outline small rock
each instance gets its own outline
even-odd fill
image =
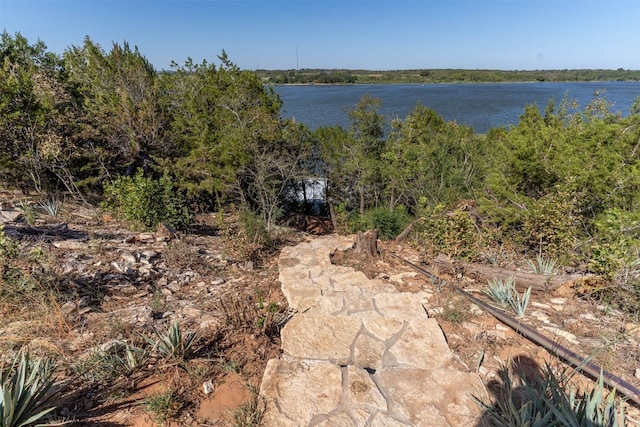
[[[151,250],[146,250],[141,253],[141,259],[143,258],[147,260],[152,260],[158,257],[159,257],[159,253]]]
[[[22,210],[15,210],[11,209],[13,210],[4,210],[0,211],[0,223],[6,223],[13,222],[17,221],[22,214]]]
[[[53,242],[52,245],[58,249],[75,250],[84,250],[88,249],[88,244],[84,241],[73,239],[68,239],[66,240],[62,240]]]
[[[551,310],[552,307],[551,306],[547,304],[541,303],[535,301],[531,301],[530,304],[531,307],[534,307],[543,310]]]
[[[638,369],[635,369],[634,375],[635,377],[640,379],[640,368],[636,368]]]
[[[136,256],[130,253],[124,253],[121,255],[121,259],[125,262],[131,264],[135,264],[137,263],[137,259]]]
[[[222,278],[216,278],[211,281],[211,285],[212,285],[216,286],[221,285],[225,283],[225,280]]]
[[[214,387],[213,383],[211,379],[210,379],[206,381],[202,384],[204,394],[207,395],[213,392],[214,391]]]
[[[144,243],[146,242],[150,242],[155,241],[155,235],[152,233],[140,233],[140,234],[133,238],[133,242],[134,241],[136,240]]]
[[[437,316],[442,314],[444,312],[444,308],[442,307],[433,307],[427,309],[427,313],[429,318],[433,318]]]
[[[489,336],[500,339],[506,339],[506,331],[500,330],[489,330],[486,332],[488,336]]]
[[[598,319],[598,317],[591,313],[583,313],[585,314],[580,314],[579,317],[580,317],[587,320],[593,321],[597,321]]]
[[[66,315],[68,315],[75,311],[78,307],[77,303],[72,301],[68,301],[60,307],[61,312]]]
[[[544,326],[542,326],[542,329],[546,330],[558,336],[562,337],[568,341],[574,344],[579,344],[579,342],[576,337],[576,336],[566,331],[560,329],[556,327]]]

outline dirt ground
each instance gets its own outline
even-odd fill
[[[257,393],[267,360],[280,355],[279,331],[291,315],[279,287],[277,260],[281,248],[328,230],[327,222],[296,218],[297,230],[282,227],[270,243],[255,244],[243,234],[233,216],[201,215],[189,235],[162,229],[152,232],[139,232],[99,211],[77,204],[65,203],[59,216],[51,218],[36,206],[4,198],[0,210],[12,213],[31,206],[37,208],[29,218],[28,211],[4,223],[4,234],[19,243],[19,254],[4,271],[19,272],[3,278],[5,293],[0,301],[0,353],[8,359],[26,346],[34,355],[54,357],[57,361],[56,419],[69,424],[100,427],[135,426],[256,426],[260,415]],[[499,372],[509,363],[533,376],[546,362],[563,370],[563,363],[474,306],[441,282],[436,283],[389,255],[395,253],[437,274],[433,261],[407,243],[380,242],[381,256],[369,261],[347,252],[335,256],[333,261],[362,270],[369,276],[390,281],[401,291],[433,290],[434,294],[429,314],[437,318],[449,344],[463,369],[479,372],[489,391],[500,381]],[[640,366],[639,330],[623,314],[582,296],[569,287],[548,295],[534,295],[523,321],[543,332],[556,328],[566,333],[560,342],[579,354],[587,356],[638,388],[640,381],[634,374]],[[169,357],[150,344],[164,334],[173,322],[177,322],[184,337],[189,331],[197,334],[192,346],[180,356]],[[446,282],[481,296],[484,285],[466,278],[441,275]],[[145,357],[132,365],[121,364],[129,348],[143,349]],[[640,422],[640,413],[631,405],[626,412],[631,420]],[[589,386],[591,380],[576,376],[578,386]]]

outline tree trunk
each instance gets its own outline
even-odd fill
[[[378,256],[377,240],[378,236],[378,231],[374,229],[375,230],[370,230],[364,233],[359,231],[354,244],[354,251],[359,254],[363,254],[370,258]]]
[[[447,256],[440,254],[436,259],[435,263],[439,271],[458,276],[462,274],[470,277],[481,282],[487,283],[492,280],[499,280],[506,281],[513,276],[515,287],[520,291],[524,291],[531,286],[533,292],[537,293],[548,292],[558,289],[563,285],[582,277],[582,275],[543,275],[509,270],[494,266],[479,264],[467,263],[458,261],[452,262]]]
[[[331,220],[333,227],[334,232],[338,234],[338,226],[333,203],[331,197],[328,201],[329,209]]]

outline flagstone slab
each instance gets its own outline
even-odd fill
[[[300,359],[320,360],[331,361],[337,364],[347,364],[351,358],[351,348],[356,336],[362,327],[361,322],[356,318],[345,316],[335,316],[319,315],[311,313],[303,313],[295,316],[288,322],[281,332],[283,353],[287,356]]]
[[[295,314],[281,331],[282,357],[268,362],[260,391],[265,404],[263,427],[378,427],[475,426],[480,416],[479,409],[472,399],[472,395],[481,396],[483,388],[478,375],[459,371],[453,361],[453,355],[436,320],[427,316],[426,309],[432,292],[401,293],[391,284],[379,279],[370,280],[362,273],[351,268],[331,265],[330,254],[337,249],[346,249],[352,246],[353,237],[325,236],[283,250],[279,260],[280,276],[283,292]]]
[[[480,413],[479,409],[472,399],[472,394],[480,395],[482,391],[482,385],[478,375],[462,372],[450,366],[431,370],[425,369],[383,369],[376,372],[373,377],[378,385],[384,392],[392,397],[389,406],[389,414],[397,418],[406,418],[414,427],[450,426],[454,427],[473,426],[477,423]]]
[[[277,359],[270,359],[267,364],[260,390],[260,395],[265,397],[265,410],[263,421],[264,427],[294,427],[307,426],[315,417],[326,416],[339,407],[343,391],[341,370],[339,366],[329,363],[320,363],[308,364],[300,362],[289,362]]]

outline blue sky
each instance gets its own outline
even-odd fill
[[[218,64],[217,56],[224,48],[232,62],[245,69],[337,68],[382,70],[424,68],[502,69],[506,70],[583,68],[640,69],[640,0],[342,0],[259,0],[0,0],[0,29],[12,34],[19,32],[33,42],[40,38],[52,52],[61,53],[71,45],[80,46],[86,35],[108,52],[113,42],[126,42],[137,47],[157,69],[168,69],[172,59],[181,64],[188,56],[198,63],[204,59]]]

